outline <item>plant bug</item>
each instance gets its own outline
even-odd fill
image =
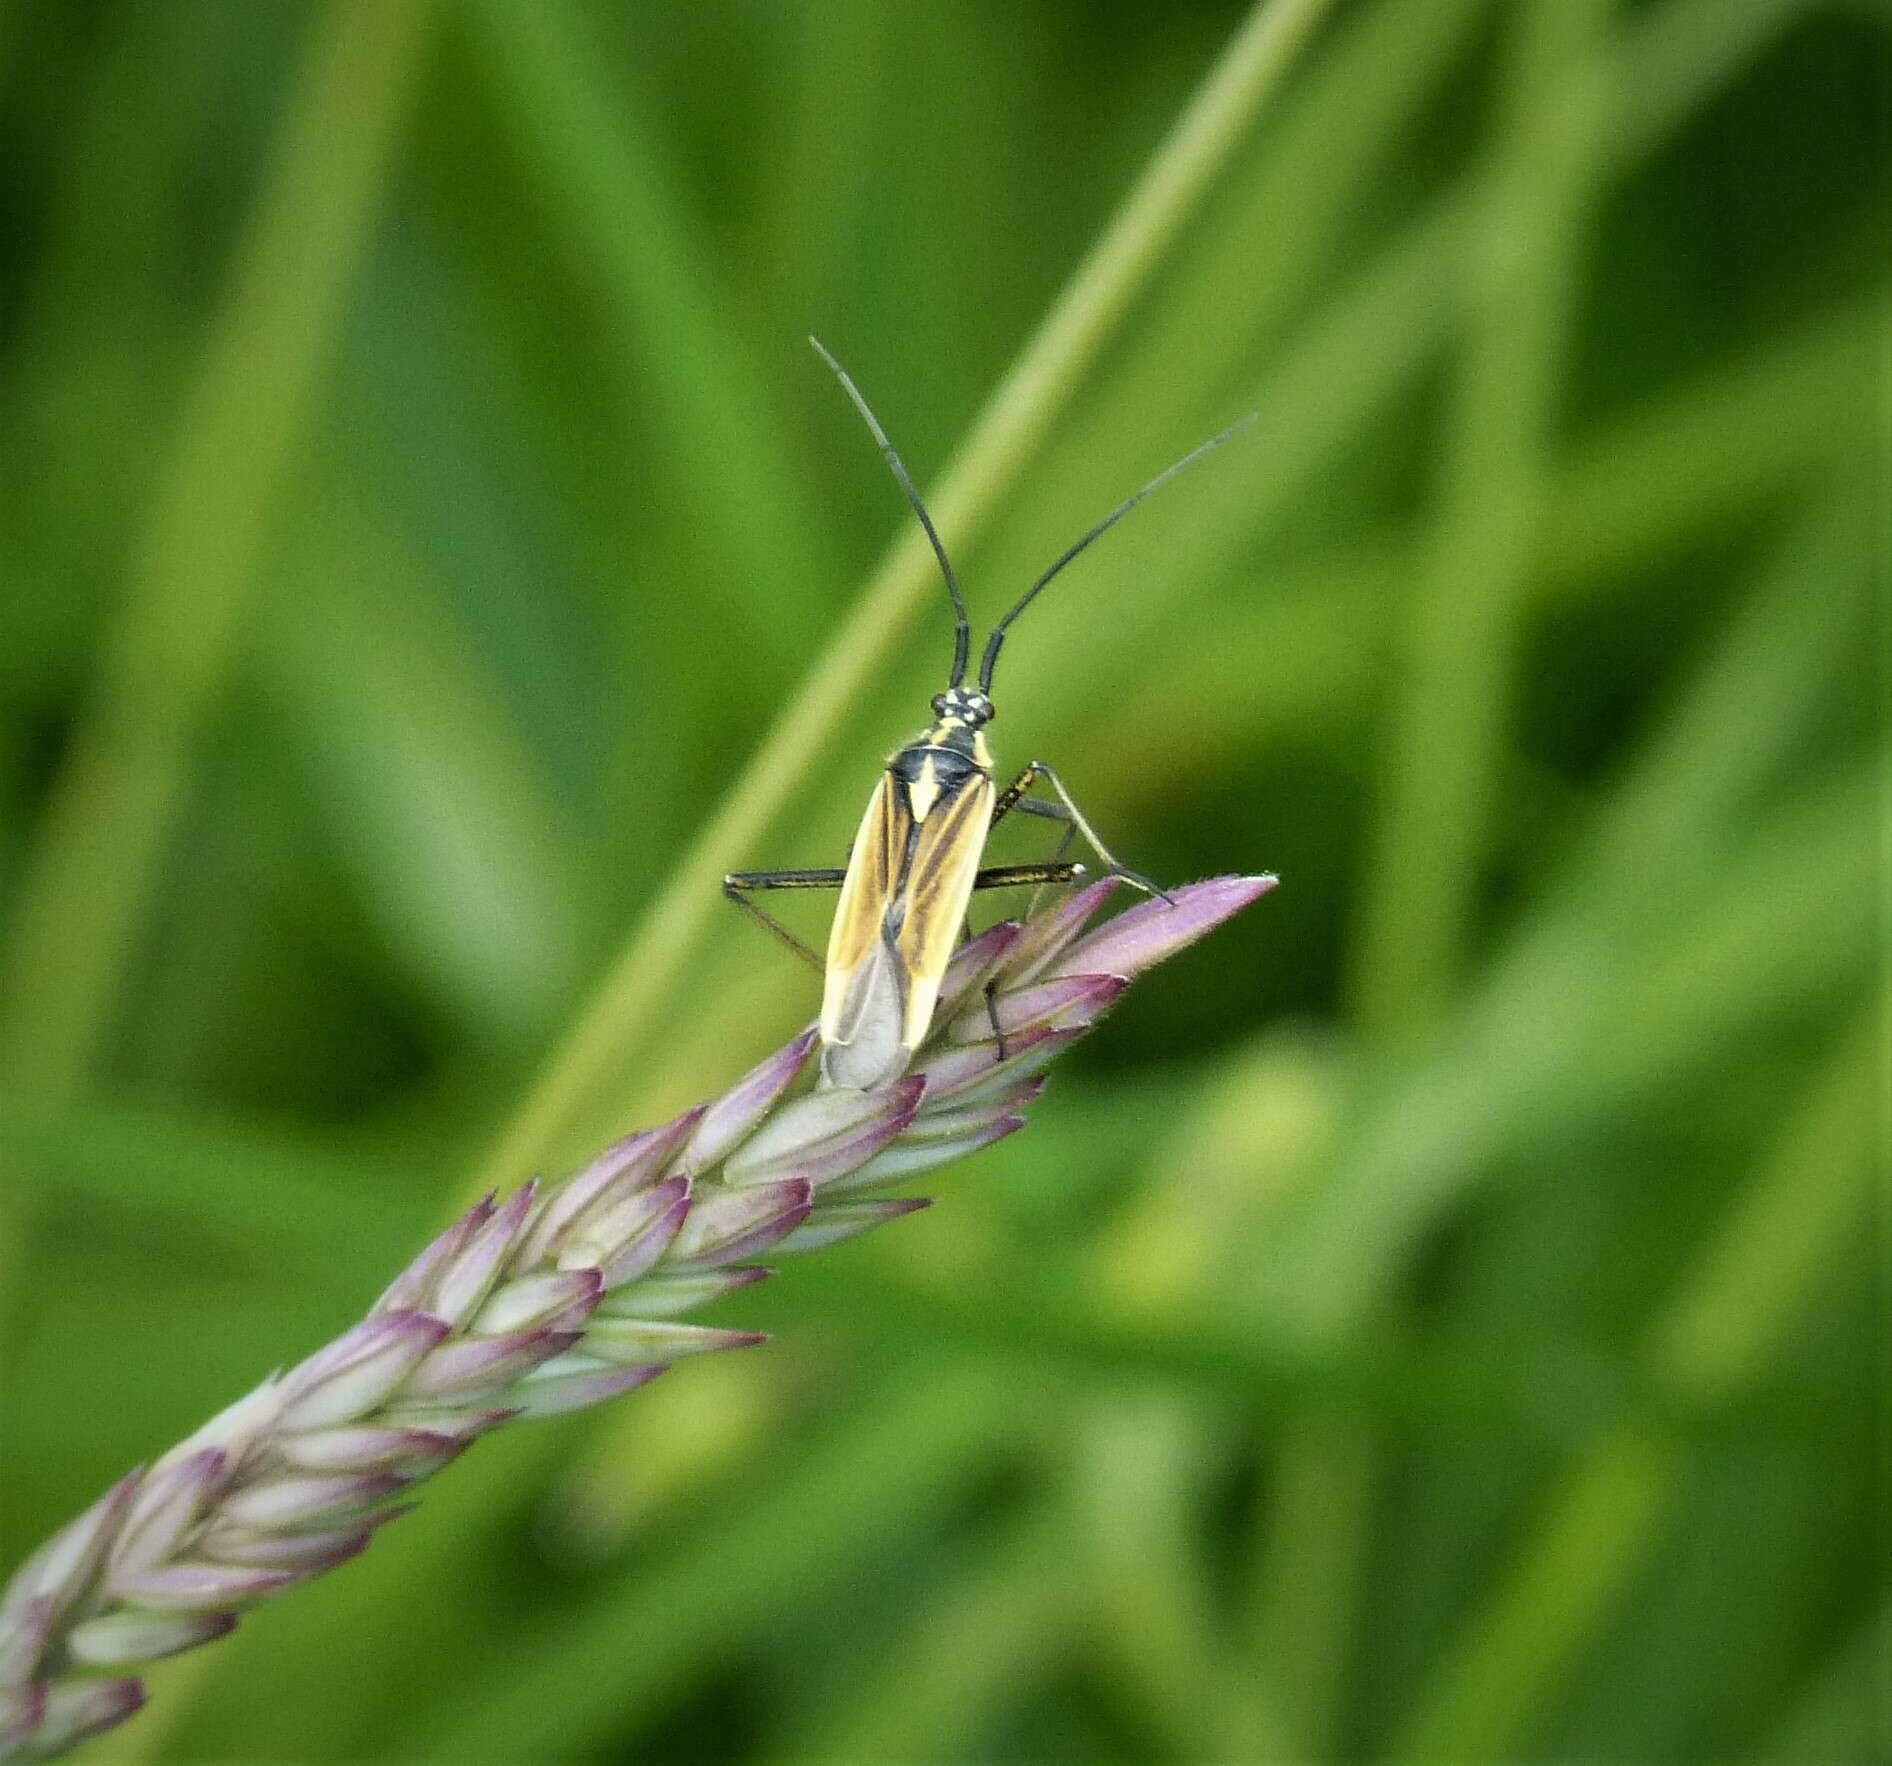
[[[864,419],[928,538],[942,572],[955,616],[954,658],[949,685],[932,699],[933,723],[889,758],[870,798],[845,868],[737,872],[724,877],[724,894],[826,975],[819,1029],[823,1080],[830,1085],[872,1090],[900,1076],[930,1026],[941,983],[975,889],[1069,883],[1084,876],[1084,866],[1065,860],[1072,838],[1081,834],[1110,874],[1167,901],[1159,886],[1114,859],[1050,765],[1034,759],[1000,792],[983,727],[993,719],[992,678],[1008,629],[1053,578],[1142,500],[1253,419],[1247,416],[1152,478],[1057,557],[992,629],[982,654],[977,688],[965,687],[972,635],[966,604],[945,547],[903,463],[854,381],[817,338],[809,338]],[[749,897],[753,891],[830,888],[840,891],[825,962]],[[980,867],[990,829],[1013,810],[1062,822],[1065,830],[1054,858],[1044,864]],[[1051,786],[1056,802],[1027,795],[1041,778]],[[993,1030],[1003,1057],[1003,1033],[994,1015]]]

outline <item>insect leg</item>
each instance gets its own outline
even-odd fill
[[[1068,849],[1070,832],[1067,827],[1066,839],[1061,840],[1058,853],[1051,862],[987,867],[976,874],[973,887],[977,889],[1030,886],[1035,889],[1050,885],[1063,885],[1079,881],[1086,875],[1082,864],[1066,862],[1062,854]],[[984,994],[988,1019],[992,1027],[997,1048],[997,1060],[1003,1061],[1007,1054],[1005,1035],[996,1014],[995,997],[997,982],[993,980],[985,983]]]
[[[1054,862],[986,867],[976,874],[974,889],[1068,884],[1082,880],[1087,874],[1083,864],[1059,861]]]
[[[723,880],[723,893],[768,932],[820,972],[826,969],[823,959],[785,926],[749,898],[752,891],[792,889],[836,889],[845,881],[846,871],[840,868],[811,869],[729,873]]]
[[[844,868],[823,868],[727,873],[722,886],[724,895],[779,941],[816,970],[825,970],[825,960],[750,897],[752,892],[806,889],[838,889],[847,877]],[[974,889],[1068,884],[1082,879],[1086,872],[1081,864],[1056,862],[988,867],[975,875]]]
[[[1108,873],[1173,906],[1172,898],[1155,882],[1121,864],[1101,840],[1052,767],[1041,761],[1031,761],[996,800],[991,820],[995,824],[1012,809],[1066,822],[1080,832],[1102,861]],[[1041,776],[1048,781],[1058,796],[1058,804],[1045,803],[1025,796],[1033,782]]]
[[[1081,876],[1084,870],[1081,865],[1067,866],[1067,856],[1076,837],[1076,825],[1066,822],[1049,864],[1051,868],[1071,868]],[[1043,888],[1042,884],[1035,888],[1027,904],[1026,917],[1036,912]]]
[[[1004,1033],[996,1011],[996,978],[985,981],[982,991],[987,1016],[996,1044],[996,1062],[1004,1062],[1007,1054]],[[1004,886],[1004,881],[985,881],[983,872],[975,874],[973,888]],[[970,943],[974,937],[969,913],[961,930],[961,944]]]
[[[1038,770],[1035,763],[1026,767],[995,799],[989,825],[994,827],[1015,808],[1024,805],[1024,813],[1036,813],[1040,806],[1030,804],[1024,795],[1037,776]],[[1042,806],[1055,816],[1057,812],[1049,806]]]
[[[993,1032],[995,1047],[995,1064],[1003,1063],[1007,1059],[1008,1053],[1004,1032],[996,1011],[996,998],[997,982],[995,978],[985,981],[982,991],[989,1024]]]

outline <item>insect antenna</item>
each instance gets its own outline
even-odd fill
[[[1249,413],[1181,458],[1137,490],[1069,547],[1036,580],[992,630],[983,653],[979,681],[980,691],[989,694],[995,665],[1008,627],[1055,577],[1098,538],[1156,490],[1255,420],[1258,413]]]
[[[874,413],[848,373],[818,339],[812,336],[808,339],[842,385],[878,443],[896,479],[924,529],[940,565],[953,606],[956,625],[953,668],[949,685],[956,688],[962,685],[969,659],[971,637],[968,613],[958,581],[940,537],[908,473]]]

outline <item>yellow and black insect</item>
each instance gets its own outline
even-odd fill
[[[1195,449],[1135,492],[1061,554],[993,628],[982,656],[977,688],[965,687],[972,632],[964,599],[942,541],[898,454],[852,379],[818,340],[810,338],[868,425],[935,551],[955,613],[954,661],[949,686],[932,700],[933,724],[890,757],[871,797],[845,870],[830,868],[729,873],[724,893],[826,975],[820,1027],[823,1078],[833,1085],[871,1090],[900,1076],[930,1026],[940,987],[975,889],[1075,882],[1085,869],[1064,859],[1072,838],[1081,833],[1109,872],[1149,894],[1168,899],[1156,884],[1119,863],[1102,843],[1050,765],[1033,760],[1000,792],[983,727],[994,718],[991,680],[1008,628],[1054,576],[1140,501],[1252,419],[1247,418]],[[840,889],[825,962],[748,897],[753,890]],[[1013,809],[1064,823],[1065,833],[1054,858],[1044,864],[980,867],[989,831]],[[1027,794],[1042,778],[1057,796],[1054,803]]]

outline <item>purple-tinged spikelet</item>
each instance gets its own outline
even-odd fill
[[[718,1100],[618,1141],[562,1184],[483,1199],[426,1247],[358,1323],[289,1372],[267,1379],[151,1466],[131,1473],[19,1567],[0,1602],[0,1756],[49,1756],[126,1719],[144,1702],[142,1681],[112,1672],[208,1643],[231,1629],[240,1610],[326,1572],[365,1549],[377,1529],[414,1506],[399,1499],[486,1432],[510,1420],[594,1406],[649,1382],[679,1358],[760,1344],[761,1334],[678,1322],[686,1314],[771,1274],[751,1259],[823,1249],[928,1205],[926,1198],[872,1194],[1014,1134],[1044,1087],[1043,1070],[1107,1012],[1135,976],[1219,925],[1274,885],[1267,876],[1216,878],[1140,904],[1087,933],[1114,880],[1071,893],[1029,923],[999,925],[960,949],[947,970],[932,1030],[903,1077],[873,1093],[810,1086],[811,1030],[759,1064]]]

